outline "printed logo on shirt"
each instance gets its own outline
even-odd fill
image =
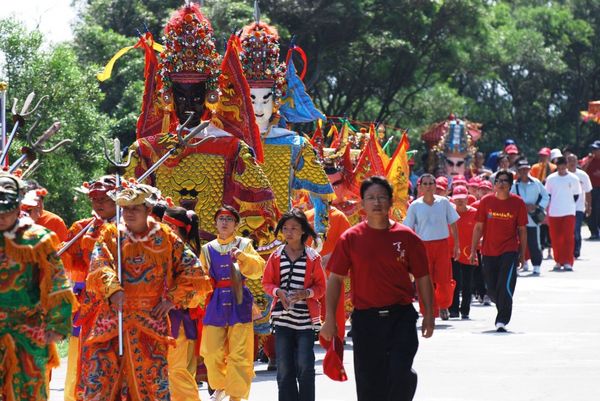
[[[405,261],[405,251],[406,250],[402,249],[402,242],[400,241],[392,243],[394,244],[392,245],[395,246],[396,250],[398,253],[397,261],[402,262],[404,263]]]
[[[488,219],[509,220],[513,219],[514,215],[512,213],[508,212],[496,212],[492,210],[488,210],[487,217]]]

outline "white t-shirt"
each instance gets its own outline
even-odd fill
[[[548,215],[551,217],[574,216],[576,211],[576,203],[574,199],[574,195],[578,195],[581,196],[581,187],[578,176],[568,171],[566,175],[561,176],[556,172],[548,176],[546,182],[545,186],[550,196],[550,202],[548,210]]]
[[[403,224],[414,230],[423,241],[429,241],[445,239],[449,237],[449,232],[448,225],[456,222],[460,217],[448,199],[442,196],[434,195],[434,201],[432,205],[428,205],[421,197],[412,202],[408,208],[406,217]]]
[[[576,203],[576,211],[581,212],[585,212],[585,194],[591,192],[593,188],[591,182],[589,175],[584,171],[578,168],[573,174],[577,175],[579,179],[581,188],[581,192],[578,199]]]

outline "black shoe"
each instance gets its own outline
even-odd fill
[[[469,320],[469,315],[467,315],[463,314],[461,318],[463,320]]]
[[[449,317],[452,318],[457,318],[459,317],[459,313],[455,312],[450,312]]]

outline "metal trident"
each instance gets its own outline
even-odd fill
[[[36,153],[43,154],[47,154],[55,151],[62,146],[74,142],[70,139],[65,139],[53,146],[45,150],[43,146],[50,138],[58,132],[61,127],[61,123],[57,121],[52,124],[34,143],[32,133],[39,120],[38,120],[28,132],[27,135],[27,141],[29,145],[22,148],[22,154],[9,168],[9,172],[12,173],[26,160],[30,160],[32,163],[36,158]]]
[[[0,164],[3,164],[8,154],[9,149],[13,141],[17,131],[20,125],[23,125],[25,121],[25,117],[27,117],[36,111],[40,105],[42,101],[48,98],[48,96],[44,96],[40,98],[35,106],[31,110],[29,109],[32,103],[35,96],[35,92],[31,92],[27,97],[24,102],[21,108],[20,112],[17,112],[17,107],[18,99],[14,98],[13,101],[13,105],[11,111],[13,115],[14,126],[9,137],[2,150],[2,153],[0,157]]]

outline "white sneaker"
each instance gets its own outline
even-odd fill
[[[537,266],[534,265],[533,268],[533,273],[531,274],[538,276],[536,275],[540,275],[541,270],[539,265]]]
[[[212,401],[223,401],[227,396],[224,390],[220,389],[222,390],[217,390],[210,396],[209,400]]]
[[[488,306],[492,305],[491,304],[491,299],[488,295],[484,295],[483,301],[483,305]]]
[[[523,265],[521,269],[519,270],[523,272],[528,272],[529,270],[529,261],[526,261]]]
[[[497,333],[498,332],[505,332],[507,331],[505,327],[507,326],[504,323],[500,322],[499,322],[495,325]]]
[[[568,264],[565,264],[564,266],[564,270],[567,271],[573,271],[573,269],[572,265]]]

